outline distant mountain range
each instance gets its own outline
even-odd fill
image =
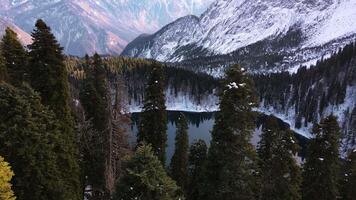
[[[225,66],[234,62],[238,62],[258,72],[290,70],[295,71],[301,64],[308,65],[315,62],[323,57],[327,57],[340,48],[356,39],[356,0],[261,0],[257,1],[243,0],[216,0],[200,17],[188,16],[178,19],[152,35],[142,35],[127,45],[122,54],[126,56],[150,58],[166,62],[180,62],[185,63],[189,62],[190,66],[202,64],[209,67],[213,62]]]
[[[17,30],[22,29],[21,33],[25,32],[30,33],[33,29],[36,20],[40,18],[44,20],[52,29],[67,54],[82,56],[86,53],[91,54],[96,51],[101,54],[120,54],[122,50],[129,42],[142,33],[150,33],[154,32],[166,24],[182,16],[189,14],[198,14],[204,11],[208,5],[212,0],[205,1],[199,0],[177,0],[175,1],[163,0],[80,0],[1,0],[0,17],[5,23],[0,23],[0,30],[4,30],[7,23],[19,27]]]

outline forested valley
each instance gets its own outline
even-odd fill
[[[220,79],[185,68],[168,67],[163,63],[152,60],[94,55],[81,58],[63,55],[62,48],[44,21],[38,20],[32,33],[33,43],[27,47],[23,47],[14,31],[8,28],[0,44],[0,200],[7,200],[174,200],[294,200],[337,199],[354,200],[356,184],[356,163],[355,138],[356,106],[347,104],[355,97],[356,63],[356,44],[351,44],[310,69],[303,67],[295,74],[284,73],[270,74],[251,74],[244,66],[233,65],[225,70],[225,75]],[[197,106],[208,100],[217,106],[210,145],[199,139],[189,146],[186,115],[180,113],[175,138],[175,150],[170,164],[166,166],[167,118],[167,97],[178,98],[184,95]],[[274,116],[265,116],[262,123],[260,139],[257,147],[250,142],[258,120],[257,111],[263,112],[270,108],[279,113],[288,113],[292,108],[295,120],[291,126],[282,128]],[[301,148],[292,129],[296,129],[310,127],[305,159],[298,163],[296,157]],[[130,132],[132,107],[140,107],[137,140],[133,145],[128,142]],[[347,105],[347,113],[338,114],[332,106]],[[344,123],[340,124],[340,115]]]

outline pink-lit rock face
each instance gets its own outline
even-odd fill
[[[10,21],[4,18],[0,18],[0,37],[2,37],[5,32],[5,30],[8,26],[10,28],[17,33],[17,35],[20,41],[23,45],[27,45],[31,43],[32,41],[31,36],[26,32],[21,29],[15,25]]]
[[[118,54],[122,51],[126,44],[142,33],[152,33],[158,30],[158,29],[180,17],[190,14],[194,14],[198,15],[204,11],[213,0],[127,0],[40,0],[1,0],[3,6],[0,9],[0,17],[6,17],[10,19],[20,28],[29,33],[33,28],[35,22],[38,18],[42,18],[52,29],[57,38],[68,54],[77,55],[91,54],[95,52],[102,54]]]

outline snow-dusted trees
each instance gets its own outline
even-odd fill
[[[167,128],[167,116],[165,103],[164,84],[164,79],[163,66],[158,63],[153,63],[151,67],[151,73],[148,81],[147,86],[145,93],[144,105],[142,111],[139,127],[138,139],[138,143],[142,142],[146,142],[147,144],[151,144],[154,152],[162,162],[164,165],[166,158],[165,152],[166,154]]]
[[[301,198],[300,192],[301,176],[299,166],[298,166],[294,157],[297,154],[299,147],[294,136],[292,131],[288,130],[281,130],[276,119],[273,117],[267,117],[266,121],[264,125],[261,140],[258,146],[258,154],[260,158],[261,182],[260,200],[300,200]]]
[[[253,81],[245,74],[245,70],[237,66],[233,66],[226,71],[226,76],[223,82],[224,86],[220,96],[220,111],[217,115],[215,123],[213,128],[211,146],[208,153],[207,164],[205,172],[206,179],[204,189],[204,193],[201,199],[212,200],[220,199],[229,200],[237,200],[254,199],[257,195],[256,172],[257,172],[256,153],[254,148],[250,141],[255,126],[254,121],[255,117],[252,108],[257,102]]]
[[[341,196],[342,196],[344,200],[351,200],[355,199],[356,195],[356,189],[355,191],[356,185],[356,149],[355,149],[351,151],[346,159],[346,162],[343,168],[344,170],[342,174],[343,175],[341,191]]]
[[[317,199],[324,200],[335,200],[339,195],[338,187],[339,179],[339,145],[340,129],[336,117],[330,116],[320,121],[320,124],[316,124],[313,129],[314,138],[310,140],[307,150],[307,155],[305,165],[304,163],[303,175],[302,194],[303,200],[313,200]]]
[[[135,153],[128,161],[126,165],[127,166],[123,176],[119,179],[116,189],[116,193],[113,199],[116,200],[127,200],[131,199],[144,200],[173,200],[182,199],[179,195],[179,189],[176,184],[167,174],[161,162],[154,153],[150,145],[140,145],[137,149]]]

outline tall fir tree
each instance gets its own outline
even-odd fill
[[[223,89],[220,95],[220,111],[217,115],[215,123],[213,128],[211,146],[208,153],[207,163],[205,172],[206,180],[204,188],[204,193],[201,199],[214,200],[218,199],[231,200],[252,200],[256,198],[257,190],[258,189],[256,172],[258,171],[256,160],[257,156],[254,148],[250,141],[255,125],[255,115],[252,111],[252,107],[257,104],[257,99],[252,79],[245,74],[245,70],[236,65],[228,69],[223,83]]]
[[[183,197],[179,195],[179,188],[176,184],[167,174],[160,160],[154,155],[153,150],[150,145],[142,145],[137,148],[135,153],[128,161],[126,165],[126,171],[117,183],[116,193],[113,199],[116,200],[130,199],[145,200],[172,200],[183,199]]]
[[[170,164],[171,176],[176,182],[178,186],[182,189],[185,194],[185,190],[186,192],[188,181],[188,156],[189,146],[188,125],[187,120],[185,116],[181,113],[178,120],[175,141],[175,150]]]
[[[93,129],[95,130],[91,136],[91,140],[89,141],[90,147],[86,160],[87,165],[85,166],[86,170],[84,172],[88,178],[88,184],[92,185],[94,199],[100,199],[100,197],[104,197],[108,192],[106,186],[106,176],[105,178],[106,165],[108,158],[106,152],[108,142],[111,131],[111,101],[109,87],[105,69],[99,54],[94,54],[93,58],[93,62],[91,65],[88,56],[86,59],[86,78],[84,81],[80,94],[80,98],[86,114],[86,120],[92,121]]]
[[[310,140],[309,144],[308,144],[306,161],[303,167],[303,175],[302,194],[303,200],[312,200],[316,199],[325,200],[336,200],[339,196],[338,188],[339,178],[339,145],[340,129],[336,117],[330,116],[320,121],[320,124],[315,125],[313,129],[314,138]]]
[[[62,53],[63,48],[59,44],[52,33],[50,27],[47,26],[44,21],[38,20],[36,23],[35,28],[32,34],[33,42],[29,47],[30,50],[29,55],[30,58],[29,65],[31,69],[30,80],[31,86],[40,94],[42,103],[50,108],[55,114],[60,124],[62,145],[57,147],[58,153],[59,155],[58,164],[62,166],[61,170],[63,179],[68,192],[72,194],[71,199],[77,199],[81,198],[80,175],[78,160],[78,149],[76,143],[76,138],[74,128],[74,122],[71,111],[70,106],[71,97],[69,92],[68,73],[64,61],[64,56]]]
[[[14,174],[9,165],[10,164],[6,162],[3,157],[0,156],[0,199],[3,200],[15,200],[16,198],[13,191],[12,190],[12,186],[10,182]]]
[[[199,140],[194,142],[191,146],[189,150],[189,170],[188,174],[189,180],[187,192],[187,199],[192,200],[199,200],[202,195],[201,193],[203,185],[204,178],[203,171],[206,161],[207,155],[207,145],[204,140]]]
[[[356,196],[356,189],[355,191],[356,185],[356,148],[349,153],[349,154],[346,160],[344,168],[342,175],[343,177],[341,191],[341,195],[343,200],[354,200]]]
[[[5,60],[3,56],[2,55],[2,51],[0,47],[0,82],[8,81],[8,76],[7,69],[5,64]]]
[[[67,190],[67,183],[62,178],[60,171],[64,166],[58,164],[58,156],[56,148],[64,144],[60,138],[61,132],[54,113],[40,103],[40,97],[33,90],[26,86],[17,89],[10,85],[5,83],[0,83],[0,154],[4,156],[11,165],[15,175],[13,181],[13,188],[18,200],[76,200],[79,198],[73,198],[71,191]]]
[[[2,39],[0,45],[1,52],[3,57],[4,57],[5,64],[7,71],[9,80],[8,80],[11,84],[16,85],[21,85],[24,81],[28,81],[29,75],[28,60],[28,56],[26,51],[22,45],[18,40],[17,35],[12,29],[6,27],[5,34]]]
[[[288,130],[284,131],[279,128],[277,120],[273,117],[268,117],[266,121],[258,148],[258,154],[260,158],[261,182],[260,200],[300,200],[301,198],[300,190],[301,178],[301,171],[295,160],[294,156],[298,153],[299,147],[297,144],[292,131]]]
[[[151,73],[148,81],[147,86],[145,93],[144,105],[142,111],[140,119],[139,129],[138,136],[138,143],[145,142],[152,145],[152,147],[155,153],[164,165],[166,158],[165,153],[167,137],[167,116],[165,103],[164,84],[164,77],[163,66],[155,61],[151,67]]]

